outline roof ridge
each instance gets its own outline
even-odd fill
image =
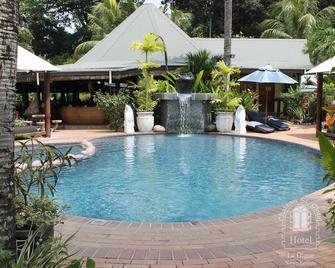
[[[121,26],[123,23],[129,27],[126,27],[124,30],[124,31],[119,34],[118,37],[111,41],[110,48],[106,50],[104,54],[102,55],[105,56],[112,48],[114,43],[117,42],[118,39],[127,32],[127,28],[128,30],[132,24],[133,26],[134,21],[136,21],[136,19],[140,14],[140,9],[141,9],[143,5],[138,8],[130,15],[124,20],[115,28],[109,33],[106,37],[110,35],[119,28],[121,28]],[[131,23],[127,24],[125,24],[127,19],[132,19]],[[137,12],[139,14],[134,14]],[[103,41],[102,39],[101,41]],[[130,47],[129,48],[130,50]]]
[[[166,22],[176,29],[178,32],[183,38],[184,39],[196,49],[198,50],[199,48],[196,44],[192,42],[192,38],[186,33],[176,24],[167,16],[156,7],[152,8],[162,17],[166,20]]]

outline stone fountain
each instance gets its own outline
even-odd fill
[[[193,76],[187,75],[183,75],[178,77],[176,81],[177,89],[177,93],[159,93],[155,95],[156,99],[159,99],[160,103],[160,109],[159,118],[160,124],[164,126],[167,132],[172,133],[200,133],[204,132],[206,127],[211,123],[211,106],[210,102],[213,98],[212,94],[206,93],[192,93],[194,82]]]

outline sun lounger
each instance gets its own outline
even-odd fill
[[[271,127],[272,127],[276,130],[281,131],[285,131],[290,130],[289,125],[286,124],[282,122],[278,119],[270,117],[270,118],[267,119],[267,124]]]
[[[281,131],[286,131],[290,129],[288,125],[282,122],[278,119],[272,117],[268,117],[266,120],[264,117],[262,117],[260,113],[253,111],[248,111],[247,113],[249,120],[254,121],[260,122],[261,123],[266,124],[276,130]]]
[[[267,133],[271,133],[275,131],[275,129],[265,124],[259,123],[261,122],[253,121],[248,121],[246,122],[247,126],[247,130],[257,132],[266,134]]]

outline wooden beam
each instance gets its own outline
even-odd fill
[[[45,129],[46,137],[51,137],[51,107],[50,88],[50,74],[49,72],[45,72],[44,77],[44,100],[45,124]]]
[[[323,73],[318,73],[317,76],[317,104],[316,123],[316,134],[318,137],[318,131],[319,133],[322,129],[322,110],[323,88]]]

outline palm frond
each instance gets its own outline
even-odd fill
[[[261,34],[261,38],[279,38],[283,39],[288,38],[286,39],[291,39],[294,38],[290,35],[280,30],[274,29],[267,29]]]
[[[85,54],[95,46],[100,40],[90,40],[92,41],[87,41],[82,43],[77,46],[74,53],[76,56],[80,56]]]
[[[299,19],[299,29],[300,27],[302,34],[303,32],[303,36],[307,36],[313,29],[316,25],[316,21],[315,16],[309,13],[307,13]]]

